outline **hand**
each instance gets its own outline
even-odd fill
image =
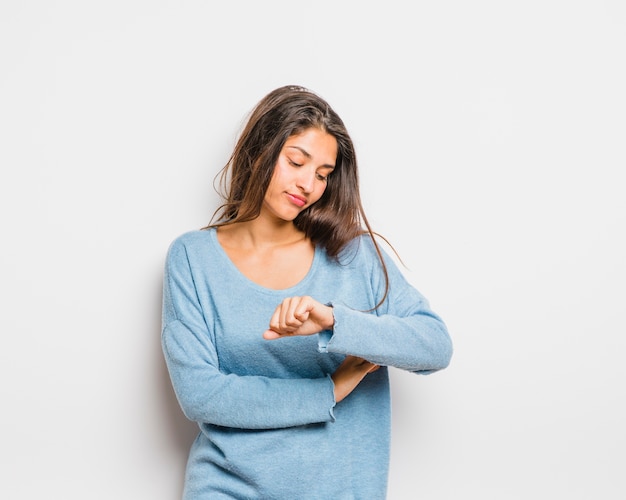
[[[377,370],[380,366],[355,356],[347,356],[331,377],[335,386],[335,401],[338,403],[351,393],[363,379],[367,374]]]
[[[291,297],[284,299],[280,305],[276,308],[270,320],[269,329],[264,332],[263,337],[268,340],[278,339],[285,336],[304,335],[311,335],[327,329],[331,329],[334,324],[333,308],[325,305],[308,296],[301,297]]]

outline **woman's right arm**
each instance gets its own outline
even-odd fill
[[[164,276],[163,307],[162,347],[172,384],[182,410],[190,420],[229,427],[252,429],[280,428],[315,423],[334,421],[333,409],[335,405],[335,381],[329,376],[312,379],[283,379],[260,376],[243,376],[221,372],[217,353],[198,298],[184,244],[173,244],[168,253]],[[357,385],[358,371],[347,361],[334,376],[339,387],[338,400],[345,396],[350,384]]]
[[[220,372],[214,347],[206,340],[206,333],[198,331],[178,319],[165,323],[162,335],[162,346],[171,381],[183,413],[191,420],[223,426],[250,429],[270,429],[333,421],[334,395],[334,384],[330,377],[311,379],[282,379],[259,376],[242,376]]]
[[[334,390],[335,400],[338,404],[354,390],[367,374],[377,370],[379,366],[375,364],[358,357],[349,355],[345,359],[333,374],[332,379],[334,383]]]

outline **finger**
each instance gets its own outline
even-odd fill
[[[306,297],[293,297],[290,302],[288,312],[286,316],[286,322],[287,326],[297,328],[301,326],[308,318],[309,314],[309,306],[306,301]]]
[[[285,299],[284,299],[281,305],[281,310],[279,326],[279,332],[286,332],[290,333],[296,330],[302,323],[294,317],[293,313],[295,308],[297,304],[298,297],[290,297]]]
[[[269,328],[279,334],[290,334],[294,332],[301,323],[290,319],[290,311],[292,307],[293,298],[290,297],[283,300],[276,308],[270,320]]]
[[[282,302],[274,311],[271,318],[270,319],[269,326],[270,330],[275,330],[273,331],[277,332],[280,330],[280,326],[281,314]]]
[[[267,340],[274,340],[282,337],[284,336],[280,334],[273,330],[269,329],[263,333],[263,338]]]
[[[312,297],[302,297],[298,302],[294,310],[294,317],[303,322],[309,319],[310,313],[313,309],[314,305]]]
[[[283,309],[281,312],[281,318],[280,325],[281,331],[292,333],[296,332],[302,325],[304,321],[298,311],[300,310],[302,298],[300,297],[291,297],[283,301]]]

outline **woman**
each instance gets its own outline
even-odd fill
[[[321,97],[302,87],[288,86],[271,91],[254,109],[221,176],[225,202],[214,215],[214,224],[178,237],[169,248],[165,272],[162,345],[173,386],[185,416],[199,424],[200,432],[191,448],[186,471],[184,499],[383,499],[386,493],[390,431],[390,396],[387,366],[425,374],[447,367],[453,350],[446,327],[421,294],[410,285],[376,241],[361,206],[354,146],[340,118]]]

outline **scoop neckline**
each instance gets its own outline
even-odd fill
[[[297,283],[290,287],[281,289],[277,289],[266,287],[255,282],[243,274],[230,258],[220,243],[217,237],[217,229],[213,227],[208,229],[211,242],[215,249],[230,271],[239,281],[258,291],[268,294],[275,295],[282,295],[292,293],[304,286],[311,281],[318,267],[321,255],[321,250],[316,244],[314,247],[314,254],[312,262],[305,276]]]

